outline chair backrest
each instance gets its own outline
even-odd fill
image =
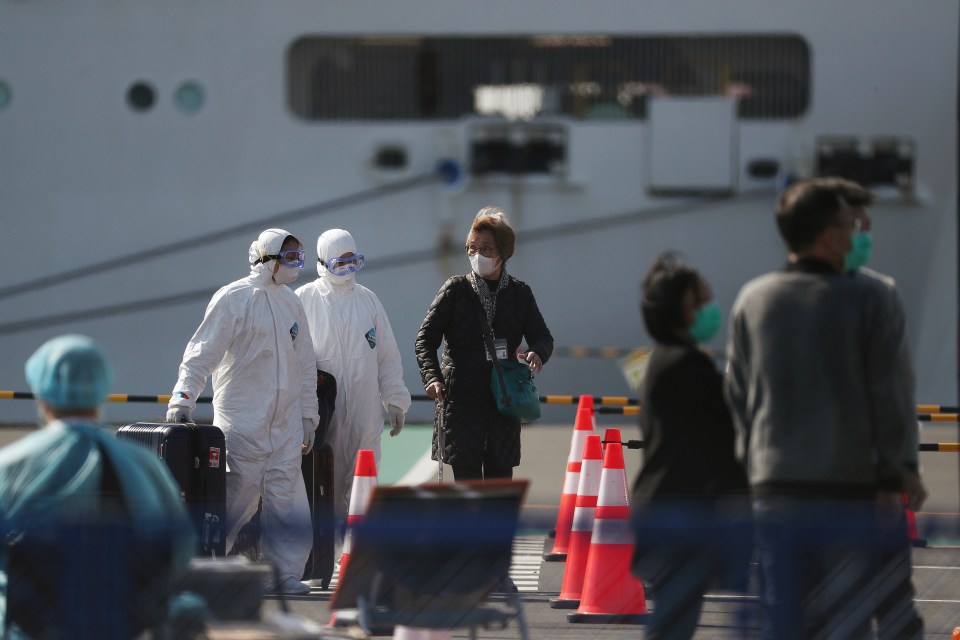
[[[376,487],[366,517],[354,528],[354,544],[348,569],[331,601],[331,608],[356,608],[361,598],[370,606],[385,611],[393,624],[431,628],[452,627],[479,604],[508,572],[519,513],[528,485],[527,481],[504,480],[404,487]]]

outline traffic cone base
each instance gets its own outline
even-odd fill
[[[592,614],[578,612],[567,613],[567,621],[571,623],[615,624],[645,624],[649,618],[649,614]]]

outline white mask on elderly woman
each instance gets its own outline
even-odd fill
[[[491,275],[497,270],[498,264],[498,260],[493,258],[485,257],[478,252],[468,257],[472,270],[482,277],[487,277]]]

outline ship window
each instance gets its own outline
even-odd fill
[[[12,99],[12,92],[8,84],[2,80],[0,80],[0,109],[6,108],[10,103]]]
[[[204,99],[204,92],[202,86],[195,82],[189,81],[180,85],[176,90],[174,96],[175,103],[180,110],[186,113],[191,113],[199,111],[203,105]]]
[[[155,92],[152,86],[145,82],[135,82],[128,90],[127,95],[127,101],[129,105],[133,110],[141,112],[149,110],[155,104]]]
[[[287,101],[295,115],[308,120],[423,120],[456,119],[466,115],[497,115],[513,120],[543,115],[561,115],[581,119],[645,119],[647,99],[651,95],[709,96],[726,94],[738,98],[741,119],[795,119],[805,112],[809,104],[810,58],[808,43],[797,35],[673,36],[542,35],[522,37],[427,37],[405,36],[354,37],[310,36],[295,40],[287,55]]]

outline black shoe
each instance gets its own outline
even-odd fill
[[[493,590],[493,593],[518,593],[518,588],[511,578],[509,576],[505,576]]]

